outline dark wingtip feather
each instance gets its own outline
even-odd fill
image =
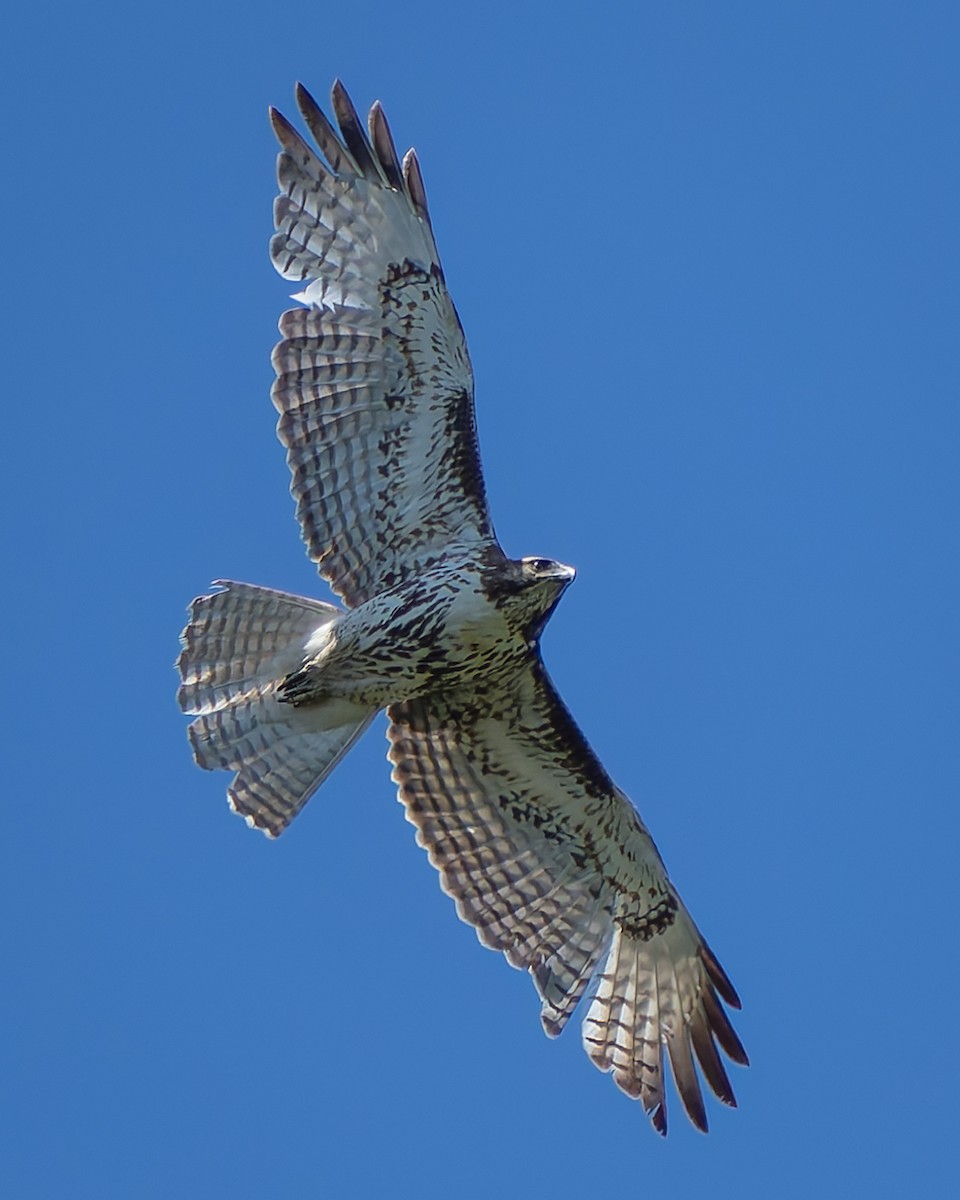
[[[696,1009],[690,1025],[691,1037],[695,1054],[705,1077],[711,1089],[721,1102],[731,1107],[736,1107],[736,1101],[731,1084],[717,1050],[705,1013],[700,1009]]]
[[[662,1101],[648,1114],[654,1128],[662,1137],[667,1137],[667,1120],[665,1103]]]
[[[730,1059],[740,1065],[749,1066],[749,1060],[747,1054],[711,986],[705,986],[701,995],[701,1003],[713,1033]]]
[[[284,115],[271,105],[268,110],[272,128],[283,149],[295,159],[301,165],[307,160],[315,157],[298,132],[284,116]]]
[[[667,1037],[666,1042],[672,1070],[678,1094],[692,1123],[704,1133],[708,1132],[708,1122],[699,1081],[685,1030],[677,1034]]]
[[[370,139],[381,168],[387,179],[388,183],[398,191],[405,191],[403,176],[394,141],[381,102],[376,100],[370,110],[368,120],[368,127]]]
[[[679,1090],[680,1097],[689,1118],[694,1126],[703,1133],[709,1133],[709,1127],[706,1111],[699,1084],[695,1082],[693,1087],[685,1086]]]
[[[431,224],[425,188],[421,171],[416,151],[411,148],[403,158],[403,173],[407,191],[418,215],[430,226]]]
[[[360,118],[342,82],[338,78],[333,85],[331,93],[332,104],[344,143],[366,179],[387,182],[369,143]]]
[[[738,994],[731,981],[708,945],[701,943],[699,950],[700,957],[712,982],[726,1003],[732,1007],[739,1010],[743,1007]]]
[[[293,127],[280,111],[271,105],[267,109],[272,128],[279,141],[286,147],[288,142],[299,137]]]
[[[306,115],[305,110],[317,111],[321,111],[318,103],[310,92],[302,82],[297,81],[295,85],[295,96],[298,106],[303,114]]]
[[[361,174],[360,167],[353,159],[348,149],[344,146],[330,122],[313,96],[302,83],[297,82],[295,89],[296,100],[303,118],[322,153],[332,169],[338,174]]]

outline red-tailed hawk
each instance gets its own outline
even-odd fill
[[[541,631],[575,572],[550,558],[507,559],[495,536],[485,498],[475,430],[472,372],[461,326],[444,283],[415,152],[399,160],[379,102],[370,110],[367,133],[339,82],[331,95],[338,133],[303,87],[297,101],[319,153],[277,112],[270,113],[281,146],[271,259],[284,278],[306,284],[281,320],[273,394],[307,551],[346,608],[226,580],[192,604],[179,661],[181,707],[195,717],[188,731],[198,765],[235,772],[227,793],[233,809],[271,836],[280,834],[379,710],[387,709],[392,771],[406,812],[462,919],[515,967],[528,970],[541,998],[543,1028],[557,1036],[585,994],[584,1046],[591,1059],[644,1107],[658,1131],[665,1134],[664,1047],[685,1109],[698,1128],[708,1128],[695,1061],[720,1100],[736,1103],[718,1048],[738,1064],[748,1060],[720,1001],[739,1008],[738,995],[685,908],[640,817],[597,759],[549,679],[538,648]]]

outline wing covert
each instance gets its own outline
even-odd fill
[[[514,688],[494,696],[440,695],[390,707],[390,753],[402,803],[461,918],[475,927],[481,943],[503,952],[510,964],[529,971],[542,1001],[541,1018],[547,1034],[558,1035],[593,981],[582,1033],[586,1053],[628,1094],[640,1100],[659,1132],[666,1133],[663,1053],[666,1048],[680,1097],[694,1124],[706,1130],[707,1122],[694,1059],[717,1097],[731,1106],[736,1104],[716,1043],[737,1063],[747,1058],[719,1000],[739,1008],[737,995],[674,890],[654,844],[633,806],[611,781],[556,692],[537,655]]]
[[[495,541],[487,508],[475,427],[472,371],[460,323],[445,284],[429,220],[419,164],[411,150],[401,164],[379,103],[370,111],[369,139],[342,85],[336,83],[332,97],[339,135],[304,88],[298,87],[298,103],[320,153],[316,153],[278,112],[270,112],[281,147],[271,257],[281,276],[307,284],[295,297],[305,306],[284,313],[273,361],[277,376],[272,395],[279,413],[278,434],[286,448],[298,518],[309,554],[334,590],[351,606],[450,555],[472,552]]]

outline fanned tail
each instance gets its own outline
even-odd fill
[[[182,635],[183,648],[178,661],[181,683],[178,697],[182,710],[197,717],[187,730],[197,764],[206,769],[225,769],[237,772],[228,789],[229,803],[251,825],[274,837],[282,832],[367,726],[374,712],[334,698],[299,708],[281,702],[276,695],[280,682],[302,664],[308,641],[341,614],[334,606],[258,586],[217,580],[220,591],[196,599],[190,607],[190,619]]]

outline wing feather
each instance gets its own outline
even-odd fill
[[[460,323],[446,288],[427,214],[425,191],[416,157],[410,151],[401,164],[381,106],[370,109],[369,138],[343,86],[337,81],[331,97],[339,134],[307,91],[298,85],[297,101],[317,148],[312,148],[278,112],[270,113],[280,145],[271,257],[280,275],[307,285],[296,297],[305,307],[284,313],[273,361],[277,376],[272,398],[279,413],[278,434],[287,451],[297,514],[310,556],[336,592],[351,606],[447,558],[475,555],[496,544],[486,502],[475,424],[472,371]]]
[[[332,90],[332,103],[342,137],[353,160],[357,164],[360,174],[370,181],[377,179],[386,184],[385,174],[369,143],[360,118],[342,82],[338,79],[334,83]]]
[[[361,169],[339,137],[320,106],[303,84],[298,82],[295,89],[297,104],[310,132],[335,174],[346,177],[363,175]]]
[[[431,223],[429,213],[426,193],[418,158],[412,147],[405,155],[402,163],[404,179],[408,193],[418,215],[429,227]]]
[[[462,919],[474,926],[483,945],[502,951],[511,965],[529,971],[541,998],[544,1029],[557,1036],[588,988],[591,996],[583,1025],[584,1046],[592,1061],[632,1097],[638,1098],[659,1132],[666,1133],[664,1050],[686,1111],[697,1128],[706,1129],[707,1121],[694,1055],[710,1087],[724,1103],[736,1103],[715,1043],[736,1063],[747,1059],[715,992],[734,1004],[737,996],[673,888],[655,846],[632,805],[612,782],[554,689],[537,654],[509,688],[477,696],[446,694],[390,706],[390,755],[403,804]]]
[[[694,1012],[690,1027],[692,1043],[698,1062],[711,1088],[721,1101],[731,1106],[736,1106],[734,1094],[721,1059],[718,1053],[709,1022],[702,1008],[698,1008]]]
[[[389,186],[399,191],[406,191],[400,162],[386,116],[379,101],[375,101],[369,113],[368,126],[371,141],[375,149],[377,160]]]

